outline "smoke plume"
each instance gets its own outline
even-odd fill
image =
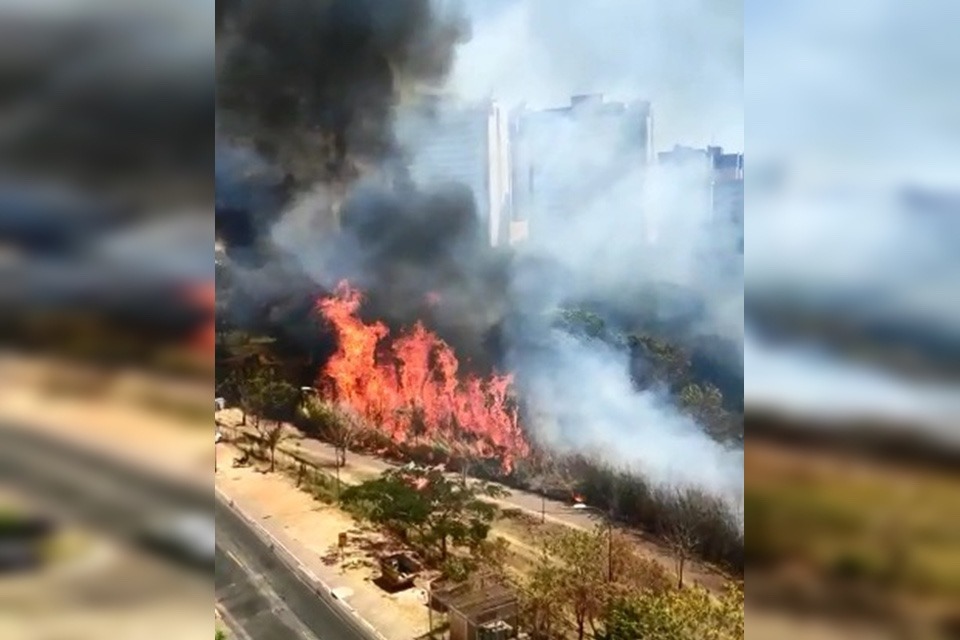
[[[218,5],[217,28],[218,68],[218,124],[221,134],[250,142],[273,159],[277,159],[304,182],[340,176],[355,162],[381,159],[395,150],[391,124],[392,108],[401,91],[441,81],[450,67],[453,47],[463,36],[463,24],[452,14],[442,13],[431,0],[252,0]]]
[[[252,4],[236,13],[231,43],[224,34],[220,81],[264,89],[223,96],[219,108],[222,139],[238,146],[241,136],[226,132],[228,119],[252,141],[283,141],[275,147],[260,145],[261,157],[311,181],[276,212],[269,205],[241,190],[253,181],[218,174],[218,200],[238,202],[237,211],[217,210],[229,229],[233,215],[261,207],[273,214],[239,223],[245,245],[263,244],[256,262],[227,246],[227,258],[246,301],[231,310],[264,321],[268,308],[291,311],[304,290],[311,286],[328,293],[344,277],[367,295],[361,314],[400,329],[422,320],[452,346],[469,368],[513,371],[532,437],[542,444],[565,451],[588,451],[663,482],[706,485],[734,497],[742,480],[741,454],[715,442],[673,406],[663,388],[635,391],[625,346],[585,339],[557,329],[552,321],[559,306],[587,306],[604,316],[615,331],[660,328],[680,340],[714,339],[738,348],[742,341],[742,275],[732,240],[739,232],[736,222],[713,223],[689,186],[705,178],[693,168],[647,169],[629,144],[575,135],[554,137],[547,152],[557,174],[575,180],[589,167],[600,167],[596,188],[585,191],[572,218],[532,221],[529,242],[514,248],[488,247],[487,225],[465,185],[415,182],[401,166],[424,152],[423,141],[394,126],[404,112],[392,108],[407,86],[425,82],[443,86],[454,102],[490,95],[511,99],[494,80],[537,75],[540,99],[590,90],[579,81],[596,74],[604,88],[635,98],[685,102],[691,111],[711,104],[682,97],[695,64],[674,59],[673,64],[686,68],[674,88],[652,60],[640,68],[613,55],[591,58],[572,80],[558,68],[537,66],[559,49],[582,50],[609,36],[603,20],[580,21],[542,3],[531,3],[520,42],[501,32],[503,13],[475,13],[469,42],[458,49],[446,14],[425,11],[442,3],[396,2],[383,17],[356,29],[370,34],[355,56],[338,55],[335,68],[319,34],[344,28],[344,15],[331,11],[339,2]],[[661,34],[641,50],[669,67],[679,44],[703,33],[698,24],[707,3],[690,2],[664,16],[644,17],[644,28]],[[709,12],[723,28],[703,45],[723,73],[710,84],[726,97],[736,96],[741,72],[729,49],[736,36],[736,19]],[[324,140],[313,148],[313,158],[333,164],[312,174],[300,171],[294,144],[315,134]],[[728,121],[736,102],[733,98],[702,118],[728,127],[719,134],[737,145],[741,123]],[[612,2],[599,11],[611,21],[620,9],[639,21],[643,12],[627,2]],[[488,74],[476,74],[468,59],[504,62]],[[637,34],[620,29],[612,37],[627,51]],[[709,133],[693,129],[682,142],[708,144]],[[258,70],[248,85],[231,74],[241,67]],[[497,51],[523,46],[507,65]],[[284,91],[303,86],[298,101],[284,100]],[[423,34],[415,47],[400,37],[413,31]],[[355,3],[361,19],[376,3]],[[343,172],[344,164],[365,167],[361,175]],[[284,326],[301,326],[309,321],[288,316]],[[387,59],[394,73],[385,75],[378,60]],[[738,356],[725,363],[739,374]],[[675,118],[678,128],[694,117]],[[521,5],[504,3],[510,12]]]

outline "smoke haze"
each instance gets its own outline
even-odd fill
[[[704,177],[692,168],[642,170],[634,154],[612,140],[588,139],[572,134],[551,140],[555,174],[575,177],[589,165],[605,168],[599,187],[585,195],[570,220],[541,221],[526,245],[514,251],[489,248],[473,199],[463,185],[413,184],[389,161],[344,187],[339,177],[322,176],[292,199],[276,223],[267,222],[271,258],[264,264],[236,268],[250,302],[236,310],[256,314],[266,298],[274,312],[310,288],[290,273],[303,273],[318,291],[327,291],[346,276],[368,295],[362,313],[399,328],[422,318],[456,349],[468,367],[509,369],[517,374],[518,389],[536,439],[565,452],[585,451],[649,475],[655,481],[702,485],[734,498],[742,482],[742,453],[715,442],[671,404],[665,389],[634,390],[626,348],[581,338],[553,328],[552,317],[558,306],[586,304],[611,318],[628,318],[621,328],[638,331],[643,323],[668,327],[680,339],[711,337],[739,346],[742,341],[742,267],[733,247],[740,225],[712,223],[691,185]],[[683,3],[664,13],[648,13],[629,2],[609,2],[588,21],[535,1],[471,14],[470,40],[459,48],[439,46],[425,66],[409,63],[411,70],[427,69],[432,83],[452,68],[447,87],[459,101],[489,96],[510,102],[510,86],[521,87],[524,76],[538,79],[530,98],[568,100],[571,93],[592,89],[631,99],[652,99],[684,133],[665,131],[677,141],[701,142],[716,134],[738,149],[743,119],[735,98],[742,85],[742,61],[731,54],[742,25],[735,2],[727,12],[696,2]],[[352,118],[335,119],[331,134],[343,138],[346,157],[360,157],[394,144],[393,118],[374,107],[377,135],[358,141]],[[306,89],[306,112],[351,111],[350,100],[328,106],[324,96],[340,81],[366,83],[363,68],[320,72],[319,87]],[[603,55],[583,59],[572,77],[570,65],[540,65],[562,48],[587,50],[601,41],[608,43]],[[253,139],[275,135],[259,97],[257,103],[229,105],[256,123],[247,133]],[[515,37],[503,31],[503,21],[519,10],[536,32]],[[487,60],[493,66],[512,45],[526,48],[510,68],[489,66],[481,73],[471,65]],[[378,106],[397,96],[404,79],[381,84],[374,72]],[[422,140],[399,138],[405,158],[416,161]],[[697,61],[710,60],[707,87],[694,81],[701,68]],[[606,29],[624,16],[641,31]],[[713,101],[683,92],[694,85],[715,96]],[[293,110],[291,131],[312,117]],[[670,50],[676,61],[675,75],[663,71]],[[218,174],[218,199],[229,178]],[[331,233],[330,219],[340,220],[340,232]],[[638,34],[658,34],[637,46]],[[739,356],[724,364],[739,372]],[[713,35],[703,40],[707,15]],[[224,226],[243,212],[230,211]],[[223,194],[246,203],[250,196]],[[596,78],[596,86],[583,86],[585,78]],[[436,26],[416,27],[434,34]],[[293,46],[289,55],[306,55]],[[692,59],[681,59],[692,46]],[[641,57],[657,56],[638,66]],[[433,55],[447,54],[446,64]]]
[[[474,18],[473,38],[458,49],[449,87],[467,100],[492,96],[508,103],[526,102],[539,106],[561,106],[572,94],[603,93],[615,99],[644,99],[654,102],[657,149],[666,149],[677,143],[699,146],[714,144],[737,150],[743,149],[743,0],[660,2],[656,0],[603,0],[587,3],[570,0],[517,0],[489,3],[484,0],[467,0],[465,4]]]

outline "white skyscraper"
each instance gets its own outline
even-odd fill
[[[478,214],[485,224],[491,245],[497,245],[506,234],[511,196],[511,178],[508,121],[502,108],[493,101],[466,105],[446,102],[441,99],[436,99],[401,111],[398,115],[398,129],[401,141],[410,154],[410,171],[413,181],[419,186],[426,187],[440,183],[454,182],[466,185],[473,193]]]
[[[515,233],[537,235],[537,229],[549,227],[548,220],[557,221],[580,212],[612,186],[614,182],[632,169],[646,166],[652,158],[652,119],[650,103],[642,101],[626,103],[605,101],[602,95],[585,95],[572,98],[571,105],[559,108],[536,110],[522,108],[513,114],[511,128],[513,176],[513,208]]]

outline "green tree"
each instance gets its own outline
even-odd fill
[[[610,586],[609,563],[613,559],[608,554],[612,533],[604,526],[598,526],[593,532],[586,532],[574,529],[566,530],[546,542],[547,551],[556,560],[559,585],[559,596],[567,605],[575,622],[578,640],[582,640],[585,636],[587,626],[595,627],[596,618],[601,614]]]
[[[293,433],[283,424],[292,418],[299,401],[299,390],[292,385],[269,375],[258,379],[259,385],[255,394],[256,402],[258,410],[256,418],[257,429],[261,444],[269,452],[271,472],[275,470],[275,456],[276,450],[281,443],[294,437]],[[264,417],[263,421],[259,418]]]
[[[740,640],[744,633],[743,594],[741,588],[731,585],[720,599],[700,587],[660,592],[645,591],[622,597],[613,601],[607,610],[603,632],[596,636],[604,640],[634,640],[640,638],[647,640]]]
[[[560,627],[565,615],[565,603],[563,597],[563,583],[559,567],[544,551],[537,565],[525,580],[520,583],[518,591],[520,611],[525,627],[529,629],[534,640],[545,640],[555,638],[554,630]]]
[[[634,601],[627,598],[619,598],[609,605],[606,615],[604,632],[598,635],[599,640],[635,640],[643,637],[641,616]]]
[[[442,562],[446,562],[451,547],[466,547],[472,552],[478,551],[487,537],[491,524],[497,513],[497,508],[482,498],[503,496],[505,492],[495,485],[476,483],[472,485],[450,479],[440,470],[405,467],[386,471],[380,477],[349,488],[342,494],[345,504],[362,505],[370,520],[396,533],[407,541],[413,532],[426,555],[435,555]]]
[[[607,337],[607,329],[605,321],[598,314],[579,308],[564,308],[557,311],[554,320],[554,326],[575,335],[602,339]]]
[[[683,387],[678,396],[679,405],[684,412],[716,436],[727,436],[732,422],[732,417],[723,406],[723,398],[721,392],[714,386],[708,383],[698,384],[691,383]]]
[[[632,334],[626,339],[634,358],[642,359],[646,365],[645,382],[649,384],[663,384],[672,390],[678,389],[690,381],[691,374],[690,369],[691,365],[689,355],[681,348],[646,334]]]

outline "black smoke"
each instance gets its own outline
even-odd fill
[[[512,306],[508,296],[511,261],[509,255],[490,248],[470,190],[463,185],[447,184],[429,190],[366,188],[357,189],[344,203],[342,210],[342,231],[330,253],[329,272],[340,278],[351,279],[368,294],[367,312],[397,328],[408,327],[417,320],[423,320],[453,346],[466,362],[481,369],[494,368],[502,355],[500,342],[503,322]]]
[[[469,368],[485,371],[498,367],[503,357],[502,333],[504,321],[512,306],[508,297],[508,278],[512,264],[510,256],[489,248],[469,189],[452,184],[425,191],[410,187],[390,188],[377,185],[357,185],[340,207],[341,228],[328,235],[310,230],[311,217],[319,213],[308,206],[296,208],[306,219],[306,224],[287,231],[286,226],[298,223],[291,212],[273,228],[274,234],[258,235],[254,244],[244,244],[239,251],[229,246],[218,273],[218,306],[227,323],[271,336],[291,350],[330,355],[333,342],[331,329],[318,320],[315,304],[319,298],[332,295],[338,283],[345,280],[365,294],[361,315],[369,321],[383,322],[395,332],[407,330],[420,320],[449,343]],[[226,219],[237,216],[238,211],[218,211]],[[249,214],[239,218],[249,221]]]
[[[465,36],[464,22],[437,11],[438,3],[425,0],[236,0],[217,3],[217,102],[221,134],[241,138],[272,159],[282,162],[302,180],[342,179],[349,164],[364,159],[381,159],[395,150],[391,113],[402,88],[436,84],[443,80],[451,66],[454,46]]]
[[[281,343],[320,354],[330,348],[329,328],[318,327],[313,301],[332,292],[339,280],[348,280],[366,293],[363,316],[383,321],[398,332],[423,319],[475,367],[492,367],[496,361],[507,286],[507,260],[489,249],[470,191],[454,184],[422,192],[410,184],[393,131],[393,112],[401,93],[441,85],[452,64],[455,45],[467,35],[466,23],[431,0],[237,0],[217,4],[217,236],[227,249],[218,278],[218,309],[225,322],[255,330],[265,330]],[[360,179],[360,167],[377,167],[381,179]],[[324,195],[310,200],[304,193],[319,186]]]

